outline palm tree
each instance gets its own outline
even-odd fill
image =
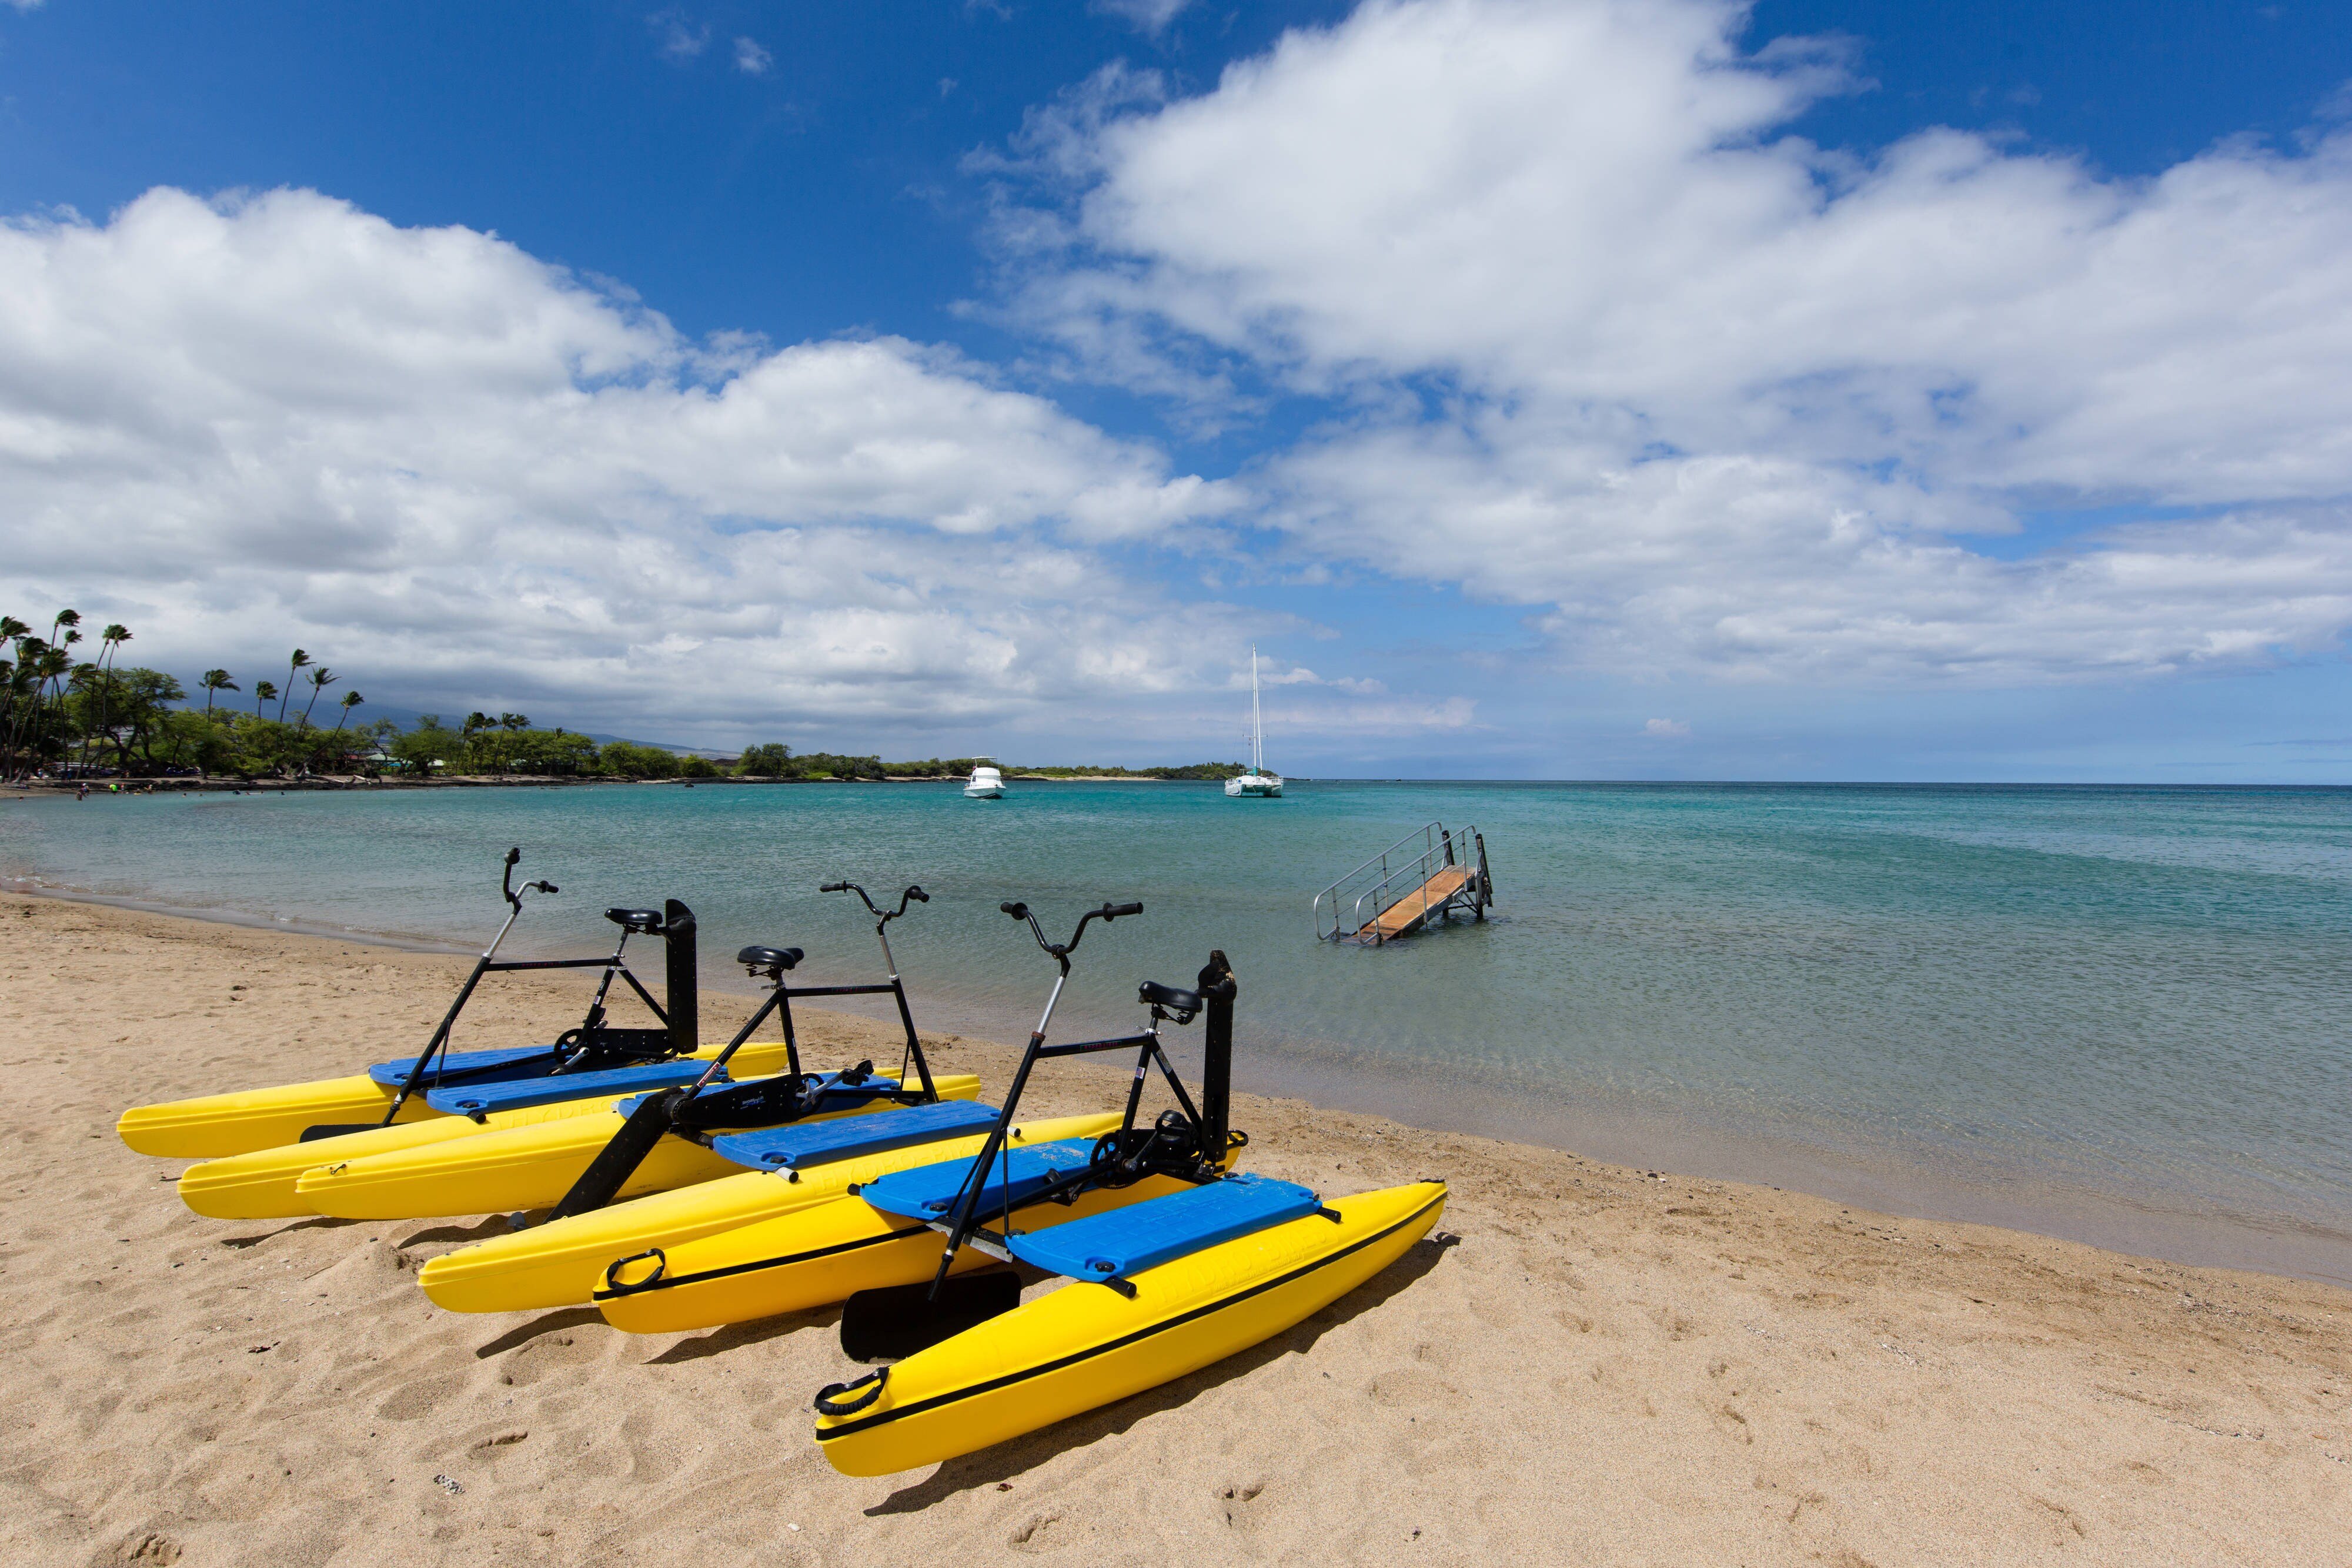
[[[100,712],[100,729],[110,737],[112,733],[110,708],[110,687],[105,678],[121,645],[132,638],[131,631],[121,623],[107,623],[101,633],[101,653],[96,664]],[[88,747],[85,742],[84,756],[87,760]]]
[[[215,695],[221,690],[240,691],[241,687],[232,679],[229,671],[216,668],[205,673],[200,679],[200,684],[207,692],[207,706],[205,711],[208,716],[213,710]]]
[[[313,690],[300,721],[302,728],[309,728],[310,713],[319,695],[327,685],[333,684],[340,678],[325,666],[318,664],[304,678]]]
[[[292,653],[289,659],[289,677],[286,696],[280,702],[279,722],[283,722],[287,702],[290,695],[291,686],[303,668],[310,664],[312,661],[305,651],[298,647]]]
[[[260,717],[262,706],[279,694],[274,683],[267,680],[257,681],[255,694],[257,698],[256,717]]]
[[[354,690],[346,693],[338,705],[342,709],[342,717],[338,719],[337,731],[341,731],[351,714],[351,710],[362,704],[364,700],[362,695]]]

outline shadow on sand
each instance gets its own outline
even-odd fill
[[[299,1231],[319,1228],[341,1228],[364,1223],[358,1220],[322,1216],[304,1218],[272,1230],[254,1235],[223,1239],[218,1244],[229,1249],[243,1249]]]
[[[648,1360],[646,1364],[665,1365],[686,1363],[768,1341],[807,1329],[827,1327],[838,1321],[839,1307],[824,1307],[783,1315],[723,1325],[698,1338],[683,1341]]]
[[[1461,1238],[1441,1231],[1423,1239],[1379,1275],[1289,1330],[1200,1370],[1128,1398],[982,1451],[945,1461],[928,1479],[894,1493],[865,1512],[876,1516],[919,1511],[961,1492],[999,1483],[1041,1465],[1060,1453],[1124,1432],[1139,1421],[1181,1406],[1203,1392],[1246,1375],[1283,1356],[1307,1352],[1323,1333],[1378,1307],[1429,1273]]]
[[[567,1308],[542,1316],[509,1330],[478,1348],[474,1354],[478,1359],[487,1359],[516,1348],[542,1334],[587,1324],[603,1322],[602,1314],[592,1308]]]

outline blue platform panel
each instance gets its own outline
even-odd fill
[[[1008,1249],[1020,1261],[1080,1281],[1122,1278],[1235,1239],[1317,1214],[1323,1206],[1311,1188],[1245,1173],[1195,1187],[1009,1239]]]
[[[1016,1207],[1057,1176],[1084,1169],[1088,1165],[1095,1140],[1076,1139],[1027,1146],[1015,1145],[992,1160],[976,1214],[983,1216],[1000,1211],[1009,1199]],[[971,1171],[973,1156],[894,1172],[861,1187],[859,1196],[877,1209],[927,1222],[948,1218],[959,1187]]]
[[[424,1096],[430,1106],[452,1114],[478,1115],[598,1095],[627,1095],[688,1084],[698,1079],[710,1064],[705,1060],[677,1059],[599,1071],[549,1075],[497,1082],[471,1082],[430,1090]],[[713,1083],[727,1082],[723,1071]]]
[[[806,1169],[838,1161],[944,1139],[983,1134],[1000,1118],[998,1110],[974,1102],[945,1101],[860,1115],[843,1115],[718,1136],[711,1143],[712,1151],[737,1164],[758,1169]],[[844,1097],[840,1104],[830,1096],[821,1103],[820,1113],[852,1109],[856,1102]]]
[[[427,1077],[509,1067],[520,1073],[544,1071],[555,1062],[551,1046],[540,1046],[446,1053],[436,1060]],[[411,1058],[374,1064],[367,1070],[368,1075],[376,1084],[397,1089],[414,1070],[417,1059]],[[492,1071],[488,1081],[497,1081],[499,1075]]]

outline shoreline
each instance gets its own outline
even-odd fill
[[[2290,1220],[2269,1224],[2249,1216],[2146,1203],[2092,1186],[1988,1168],[1974,1178],[1849,1149],[1731,1131],[1676,1117],[1671,1112],[1580,1108],[1570,1102],[1534,1103],[1505,1084],[1465,1081],[1460,1074],[1397,1061],[1376,1071],[1337,1051],[1277,1044],[1236,1065],[1236,1083],[1328,1112],[1373,1115],[1422,1131],[1477,1136],[1557,1152],[1573,1151],[1634,1168],[1667,1167],[1694,1177],[1769,1187],[1923,1221],[1979,1225],[2195,1268],[2223,1268],[2352,1289],[2352,1233]],[[0,892],[219,925],[425,955],[472,956],[472,947],[429,936],[359,930],[215,907],[199,908],[0,878]],[[935,998],[924,1011],[963,1035],[992,1033],[992,1022]],[[755,994],[730,966],[716,966],[701,981],[706,994]]]
[[[121,1147],[110,1122],[127,1103],[352,1070],[428,1030],[467,959],[16,894],[0,895],[0,1002],[18,1095],[40,1110],[0,1155],[13,1223],[0,1281],[0,1348],[19,1370],[14,1419],[0,1436],[0,1560],[167,1562],[808,1562],[1019,1552],[1213,1561],[1430,1559],[1925,1563],[1961,1557],[2285,1563],[2352,1554],[2352,1291],[2223,1270],[2189,1269],[1983,1226],[1905,1220],[1795,1192],[1674,1175],[1238,1092],[1251,1168],[1341,1195],[1435,1174],[1453,1184],[1443,1235],[1298,1329],[1153,1392],[939,1468],[864,1481],[834,1476],[807,1437],[808,1392],[844,1375],[831,1310],[705,1332],[632,1338],[584,1310],[467,1318],[430,1308],[413,1283],[422,1259],[491,1232],[496,1220],[205,1222],[184,1210],[167,1184],[188,1162],[146,1160]],[[573,1020],[584,991],[576,977],[526,975],[478,998],[473,1027],[535,1034]],[[888,1028],[811,1010],[803,1034],[816,1062],[874,1053]],[[1104,1069],[1040,1075],[1039,1114],[1115,1102],[1124,1075]],[[935,1063],[1001,1084],[1014,1051],[984,1040],[927,1033]],[[706,1004],[715,1030],[742,998]]]
[[[755,786],[927,784],[961,787],[969,781],[961,776],[887,775],[881,779],[786,778],[756,775],[647,779],[539,775],[462,775],[421,779],[327,775],[290,779],[246,779],[228,776],[27,781],[0,784],[0,800],[46,799],[76,794],[79,783],[89,782],[92,794],[279,793],[327,791],[605,787],[648,785],[677,788]],[[1006,774],[1007,783],[1136,783],[1139,784],[1213,783],[1214,779],[1180,779],[1114,774]],[[109,784],[133,786],[119,791],[107,789]]]

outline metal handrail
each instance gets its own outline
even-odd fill
[[[1424,894],[1421,909],[1424,919],[1433,907],[1423,891],[1440,865],[1468,864],[1466,854],[1475,829],[1450,833],[1439,826],[1437,841],[1413,861],[1392,871],[1356,897],[1353,911],[1356,931],[1359,935],[1393,908],[1404,903],[1411,894],[1385,903],[1378,901],[1391,883],[1409,873],[1413,877],[1412,891]],[[1366,900],[1374,900],[1370,922],[1363,917]],[[1442,853],[1443,862],[1432,863]],[[1450,896],[1440,903],[1453,902]]]
[[[1318,939],[1337,939],[1349,933],[1340,928],[1340,890],[1377,865],[1382,873],[1375,885],[1391,878],[1390,859],[1417,841],[1425,848],[1404,864],[1414,864],[1426,858],[1446,836],[1443,823],[1433,820],[1402,837],[1336,881],[1317,895],[1314,907]],[[1328,938],[1323,931],[1324,901],[1330,900],[1331,926]],[[1360,895],[1356,903],[1360,908]]]

